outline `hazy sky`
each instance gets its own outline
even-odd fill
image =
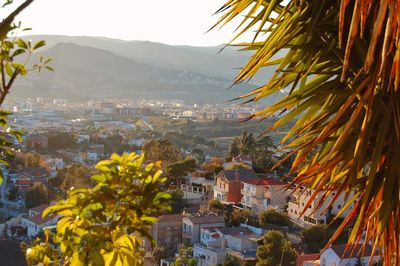
[[[171,44],[181,44],[209,46],[228,42],[232,36],[234,26],[232,25],[221,30],[214,30],[210,33],[204,34],[217,20],[218,16],[211,16],[215,11],[224,4],[225,0],[107,0],[37,0],[17,18],[23,22],[23,26],[33,28],[32,34],[50,34],[73,35],[101,36],[131,40],[146,40]],[[17,4],[22,1],[16,0]]]

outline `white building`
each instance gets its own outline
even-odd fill
[[[202,228],[211,227],[224,227],[225,225],[224,217],[222,216],[197,216],[193,217],[187,217],[183,219],[182,237],[183,241],[192,244],[200,242],[200,233]]]
[[[346,251],[346,245],[334,245],[322,253],[320,257],[320,266],[355,266],[360,259],[362,264],[366,266],[369,265],[370,258],[374,264],[380,261],[379,253],[377,250],[373,256],[372,251],[372,245],[367,245],[364,251],[361,244],[350,246]]]
[[[321,198],[324,192],[319,192],[317,196],[313,199],[311,205],[305,210],[304,215],[300,216],[309,201],[313,195],[314,191],[306,187],[302,187],[289,197],[290,199],[288,205],[288,215],[291,220],[301,226],[307,226],[315,224],[323,224],[327,223],[330,216],[334,216],[338,214],[340,210],[344,207],[345,203],[345,193],[342,193],[338,196],[336,191],[331,191],[329,195],[324,202],[318,209],[314,211],[315,206],[317,206],[318,202]],[[352,206],[351,206],[339,216],[345,218],[350,211]],[[328,205],[335,196],[336,198],[331,208],[327,208]],[[355,194],[350,192],[349,199]]]
[[[243,181],[243,188],[241,192],[243,196],[241,200],[241,204],[246,207],[250,209],[256,213],[259,213],[267,209],[274,208],[272,209],[283,210],[287,202],[289,194],[286,190],[286,184],[278,180],[273,179],[269,178],[258,178],[256,179],[251,179]]]
[[[201,229],[201,233],[200,242],[194,244],[193,251],[193,255],[198,258],[198,265],[210,266],[224,263],[227,253],[232,254],[252,253],[255,254],[258,246],[258,241],[263,238],[258,234],[255,234],[253,231],[246,227],[240,226],[242,227],[235,227],[231,228],[223,227],[210,227]]]
[[[42,228],[49,226],[54,225],[58,222],[58,217],[50,216],[52,217],[43,218],[42,215],[43,211],[50,205],[44,204],[33,208],[29,209],[28,217],[26,217],[22,218],[22,227],[26,228],[27,230],[27,234],[28,238],[32,239],[39,235],[39,233],[44,229]]]

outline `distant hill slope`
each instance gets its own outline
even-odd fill
[[[242,66],[248,58],[249,54],[238,52],[229,46],[221,54],[216,54],[221,47],[206,47],[174,46],[158,43],[138,41],[125,41],[105,38],[56,36],[48,35],[44,36],[28,36],[24,38],[34,40],[45,39],[48,45],[34,56],[33,63],[41,56],[51,56],[55,59],[51,64],[55,72],[30,73],[27,78],[19,79],[10,97],[29,97],[64,98],[78,100],[94,98],[172,99],[201,103],[220,103],[230,100],[255,88],[256,85],[244,84],[228,89],[231,85],[234,76],[238,70],[232,67],[237,66]],[[275,101],[281,95],[273,95],[267,102]],[[264,82],[271,75],[267,73],[261,78]]]
[[[53,56],[54,60],[51,65],[57,71],[51,72],[32,73],[18,82],[11,96],[32,97],[40,96],[52,98],[59,97],[71,99],[110,98],[157,99],[175,99],[193,102],[222,102],[233,98],[255,87],[251,85],[243,85],[227,90],[231,82],[225,79],[207,76],[189,71],[183,71],[167,70],[139,63],[127,58],[119,56],[109,51],[79,45],[71,43],[59,43],[49,49],[39,53],[31,60],[35,61],[40,56]]]
[[[218,77],[232,81],[239,71],[246,63],[251,55],[251,52],[237,51],[237,48],[228,46],[221,51],[222,45],[210,47],[201,47],[181,45],[169,45],[160,43],[145,41],[129,41],[100,37],[96,37],[53,35],[35,35],[24,37],[33,41],[40,40],[46,40],[48,48],[62,42],[69,42],[84,46],[92,47],[107,50],[119,55],[133,60],[139,63],[147,64],[155,67],[169,70],[188,71],[194,72],[208,76]],[[262,85],[271,75],[273,69],[264,70],[252,80],[252,83]]]

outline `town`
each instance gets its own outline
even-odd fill
[[[6,136],[15,148],[15,158],[8,167],[3,167],[3,182],[1,186],[1,237],[12,240],[9,244],[14,247],[20,242],[29,243],[37,238],[44,238],[44,229],[55,227],[60,217],[54,216],[43,218],[42,214],[45,209],[64,197],[71,188],[84,188],[94,186],[90,176],[96,174],[95,164],[101,160],[109,158],[113,153],[144,153],[147,162],[163,160],[162,168],[169,179],[163,189],[171,193],[172,210],[159,216],[149,232],[154,241],[144,240],[143,244],[148,265],[174,266],[178,259],[185,265],[254,265],[264,256],[271,256],[284,265],[360,265],[365,265],[372,257],[373,263],[379,263],[381,257],[370,246],[361,252],[362,242],[350,249],[346,248],[347,235],[342,235],[338,242],[324,250],[325,245],[339,224],[334,218],[344,219],[348,214],[352,206],[342,211],[347,202],[344,193],[337,195],[333,191],[327,201],[315,211],[319,199],[309,187],[303,186],[295,191],[289,184],[293,178],[289,165],[282,165],[273,171],[267,170],[287,155],[281,152],[275,142],[281,133],[276,131],[267,136],[255,137],[261,132],[258,123],[244,125],[240,121],[257,112],[257,106],[229,105],[206,105],[196,104],[189,106],[173,101],[143,101],[137,102],[109,100],[81,102],[69,102],[63,99],[46,100],[38,98],[15,102],[7,102],[4,108],[14,112],[9,117],[9,127],[25,132],[21,142],[10,135]],[[268,241],[282,241],[283,247],[261,251]],[[336,203],[328,208],[327,204],[334,198]]]

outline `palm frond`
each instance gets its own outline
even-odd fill
[[[354,205],[350,214],[339,228],[330,243],[336,239],[347,225],[353,224],[349,243],[358,243],[365,234],[365,243],[372,242],[375,249],[379,248],[386,265],[400,265],[400,94],[399,90],[400,76],[400,2],[385,0],[296,1],[258,0],[231,0],[218,12],[223,15],[217,24],[223,26],[239,16],[243,18],[234,41],[243,34],[255,31],[251,41],[237,45],[254,53],[237,77],[234,83],[240,83],[254,76],[261,68],[272,65],[276,67],[275,73],[267,84],[242,96],[244,100],[257,101],[282,89],[291,90],[287,96],[256,114],[257,118],[270,117],[285,109],[284,115],[272,126],[271,130],[281,126],[291,120],[299,118],[282,142],[288,147],[296,149],[297,156],[291,170],[299,173],[294,182],[300,186],[308,185],[318,193],[323,191],[326,195],[320,200],[320,204],[332,190],[349,195],[351,190],[356,195],[348,199],[347,207]],[[274,56],[281,51],[287,51],[286,55],[278,59]]]

